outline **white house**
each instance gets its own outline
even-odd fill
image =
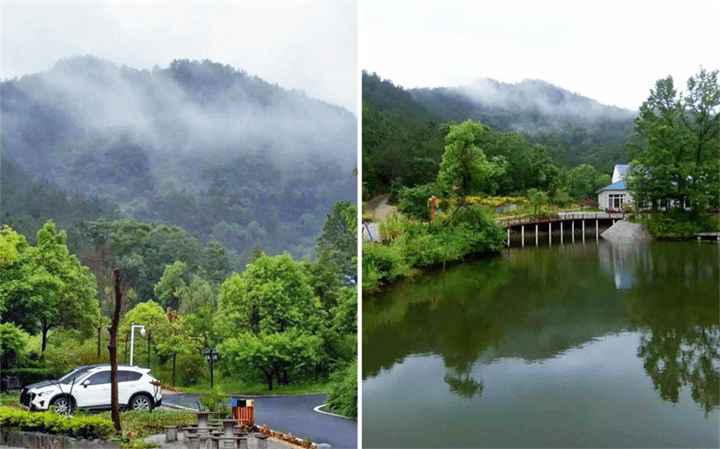
[[[604,187],[598,191],[598,207],[602,210],[622,210],[622,204],[632,204],[632,198],[631,193],[627,190],[626,185],[624,180],[628,170],[629,164],[619,164],[615,166],[612,179],[612,184]]]

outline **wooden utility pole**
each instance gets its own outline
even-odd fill
[[[121,275],[121,271],[115,268],[114,274],[115,304],[110,327],[109,328],[110,337],[108,346],[111,369],[111,417],[117,434],[121,433],[121,427],[119,411],[118,396],[118,381],[117,358],[117,334],[120,316],[121,304],[122,300]]]

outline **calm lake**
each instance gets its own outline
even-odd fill
[[[654,242],[623,246],[593,239],[586,244],[508,249],[500,256],[466,263],[395,284],[379,295],[363,299],[363,379],[362,391],[363,447],[704,447],[720,448],[720,245]]]

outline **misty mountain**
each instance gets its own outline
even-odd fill
[[[627,163],[626,146],[632,138],[636,112],[606,105],[540,80],[526,80],[520,83],[510,84],[488,79],[481,79],[466,86],[454,87],[405,89],[373,73],[363,72],[363,182],[369,192],[390,191],[393,184],[410,186],[424,183],[433,178],[444,150],[442,123],[460,123],[470,118],[489,126],[495,132],[519,133],[531,146],[539,144],[545,148],[555,166],[568,169],[583,164],[589,164],[602,173],[611,173],[615,164]]]
[[[541,80],[525,80],[519,83],[509,84],[486,78],[481,78],[468,85],[459,87],[423,88],[412,89],[408,91],[416,102],[437,116],[461,122],[470,117],[498,129],[532,133],[552,131],[570,124],[585,126],[601,122],[620,122],[631,123],[636,112],[612,106],[603,105],[594,100],[563,89]]]
[[[242,257],[258,245],[270,254],[288,250],[296,257],[311,253],[323,222],[335,202],[355,198],[356,180],[351,171],[356,167],[356,116],[343,108],[308,97],[304,92],[284,89],[232,67],[208,61],[175,60],[165,69],[138,70],[89,56],[60,60],[49,71],[2,82],[0,88],[2,158],[43,184],[74,198],[81,195],[118,209],[121,216],[142,221],[181,226],[204,242],[215,238]]]

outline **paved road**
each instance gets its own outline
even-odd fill
[[[356,421],[315,412],[313,408],[324,403],[327,395],[323,394],[302,395],[268,397],[264,396],[252,397],[255,401],[255,422],[259,427],[266,423],[271,429],[303,439],[309,436],[314,443],[328,443],[334,448],[357,448],[357,425]],[[174,395],[163,396],[163,404],[176,405],[191,408],[197,408],[198,394],[178,394]],[[242,398],[251,398],[249,395]]]

